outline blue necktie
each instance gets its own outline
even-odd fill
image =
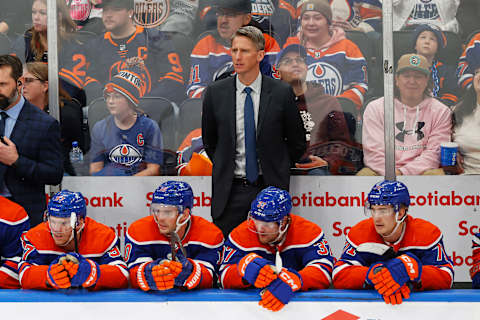
[[[256,137],[255,122],[253,101],[251,95],[252,90],[250,87],[246,87],[243,91],[247,94],[246,96],[244,108],[244,119],[245,141],[246,165],[246,177],[248,181],[252,183],[256,181],[258,177],[258,169],[256,149]]]
[[[2,111],[1,113],[0,111],[1,116],[0,123],[0,135],[2,138],[5,134],[5,124],[7,117],[8,119],[8,114]]]

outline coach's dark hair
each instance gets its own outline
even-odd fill
[[[23,70],[22,63],[20,59],[18,57],[10,55],[0,55],[0,68],[6,66],[10,66],[12,70],[11,71],[11,76],[16,82],[22,76]]]
[[[255,45],[258,51],[259,50],[264,50],[265,46],[265,39],[261,30],[253,26],[245,26],[238,29],[231,38],[232,42],[235,37],[240,36],[246,37],[250,39]]]

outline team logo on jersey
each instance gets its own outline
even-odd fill
[[[319,61],[310,65],[307,72],[307,76],[306,80],[321,84],[324,88],[326,94],[330,95],[335,96],[339,95],[342,91],[343,85],[343,81],[340,73],[337,68],[327,63]]]
[[[225,78],[229,76],[233,76],[235,73],[232,60],[224,64],[215,71],[213,75],[212,80],[215,81],[219,79]]]
[[[114,163],[120,164],[126,166],[131,166],[141,161],[142,157],[141,153],[136,148],[129,144],[121,144],[112,149],[109,154],[109,159]]]
[[[253,19],[259,23],[261,23],[264,21],[274,13],[275,8],[271,0],[257,0],[254,2],[252,2],[252,19]]]
[[[148,28],[153,28],[158,26],[164,22],[169,15],[170,7],[170,0],[134,0],[134,22],[139,25]]]

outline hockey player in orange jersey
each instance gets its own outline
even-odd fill
[[[191,214],[193,206],[193,191],[188,183],[177,181],[166,181],[155,190],[150,208],[150,215],[134,222],[128,229],[126,238],[125,257],[130,274],[132,287],[141,289],[145,291],[154,290],[164,291],[175,287],[187,290],[207,288],[211,288],[217,279],[216,273],[223,243],[223,236],[220,230],[212,223],[200,217]]]
[[[119,240],[112,229],[86,216],[86,203],[81,193],[62,190],[53,196],[48,204],[45,215],[46,221],[32,229],[22,236],[23,255],[19,267],[19,279],[23,289],[51,289],[86,288],[90,290],[95,290],[117,288],[126,288],[128,284],[128,273],[119,249]]]
[[[22,249],[20,241],[20,236],[29,229],[30,225],[28,216],[24,208],[10,200],[2,196],[0,196],[0,273],[0,288],[16,289],[20,287],[18,279],[18,264],[22,253]]]
[[[473,264],[471,268],[470,269],[470,273],[472,281],[472,288],[476,289],[480,289],[480,233],[476,233],[473,238],[472,243],[472,250]]]
[[[410,203],[410,196],[407,188],[402,182],[385,180],[374,185],[369,194],[365,210],[366,215],[372,218],[361,221],[349,231],[341,258],[336,262],[333,273],[333,285],[339,289],[354,289],[373,288],[382,295],[386,303],[399,304],[410,295],[411,290],[415,291],[448,289],[452,286],[454,274],[453,265],[445,250],[441,231],[433,224],[422,219],[414,218],[407,213]]]
[[[291,214],[291,198],[288,192],[274,187],[268,187],[260,192],[257,197],[252,203],[248,219],[233,230],[226,241],[223,250],[223,259],[220,269],[221,284],[225,289],[263,288],[259,305],[274,312],[283,308],[291,299],[297,290],[327,289],[331,282],[331,273],[334,261],[327,241],[321,228],[315,224],[299,216]]]

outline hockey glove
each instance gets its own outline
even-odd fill
[[[170,262],[172,272],[178,274],[175,278],[174,285],[180,287],[185,287],[190,290],[196,288],[200,283],[202,279],[201,269],[201,265],[191,259],[187,259],[179,250],[176,257],[178,260],[178,262]]]
[[[378,263],[371,265],[367,272],[367,277],[366,275],[365,283],[370,286],[374,287],[375,283],[373,281],[374,276],[382,270],[385,266],[381,263]]]
[[[416,282],[420,280],[422,268],[422,263],[416,256],[410,253],[407,253],[384,263],[385,267],[378,273],[374,275],[372,281],[375,285],[375,289],[382,295],[391,295],[402,286],[409,281]]]
[[[71,284],[70,279],[68,273],[63,264],[59,264],[59,260],[57,259],[51,263],[47,271],[47,281],[49,285],[55,289],[63,289],[70,288]]]
[[[475,289],[479,289],[480,287],[480,262],[479,262],[475,264],[470,268],[470,274],[472,281],[472,288]]]
[[[258,304],[261,306],[272,311],[278,311],[283,308],[283,306],[289,302],[293,296],[294,292],[300,290],[302,283],[301,277],[296,271],[292,270],[288,270],[284,268],[280,274],[279,274],[277,279],[273,280],[261,293],[261,300]]]
[[[77,253],[70,253],[67,255],[75,257],[78,261],[78,268],[69,268],[69,274],[75,272],[71,278],[71,282],[73,287],[81,287],[88,288],[94,286],[97,282],[100,276],[100,269],[99,264],[92,260],[84,258],[83,256]]]
[[[390,295],[383,295],[384,301],[388,304],[396,305],[397,304],[401,304],[403,301],[403,299],[408,299],[410,296],[410,290],[408,286],[407,285],[403,285],[399,290]]]
[[[145,291],[154,290],[166,290],[164,289],[160,289],[157,285],[157,279],[159,283],[163,283],[164,280],[160,277],[167,271],[161,271],[161,268],[156,268],[157,271],[154,275],[153,269],[161,264],[163,260],[157,259],[158,260],[142,263],[137,270],[137,282],[140,288]],[[158,276],[156,280],[155,275]],[[173,274],[172,277],[173,279]]]
[[[270,284],[277,276],[273,270],[273,266],[271,265],[269,261],[254,253],[249,253],[240,260],[238,264],[238,270],[243,279],[258,288],[264,288]]]

